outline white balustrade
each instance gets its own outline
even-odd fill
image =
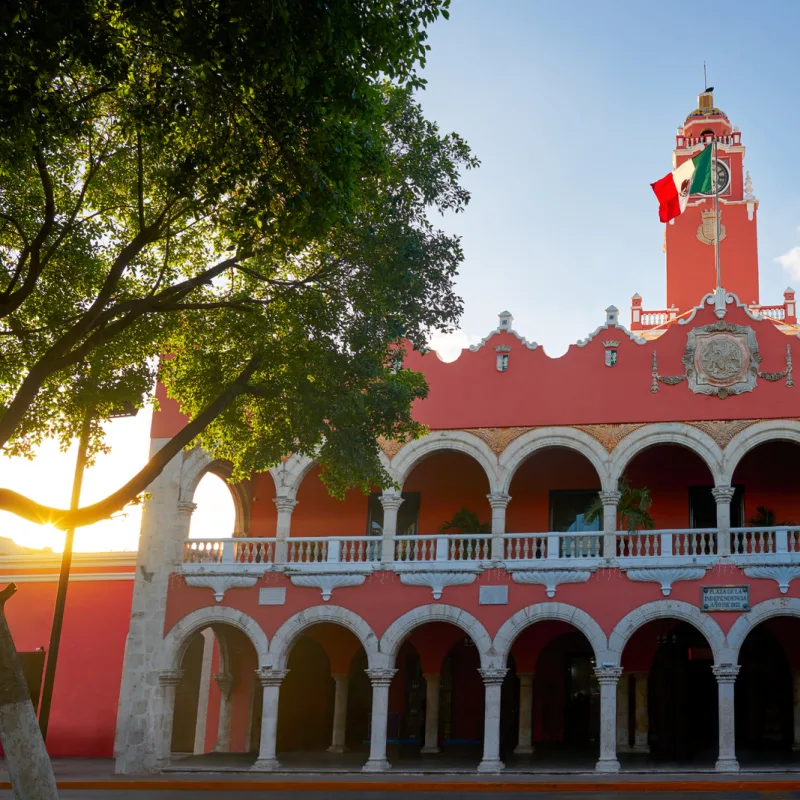
[[[432,536],[424,535],[402,536],[395,537],[395,561],[402,563],[412,562],[451,561],[489,561],[491,557],[491,534],[441,534]]]
[[[505,534],[505,559],[509,561],[537,560],[601,558],[603,533],[599,532],[548,532],[546,533],[519,533]]]
[[[714,556],[717,552],[717,529],[666,529],[660,530],[628,532],[630,531],[617,531],[617,558],[651,558],[655,557],[680,558],[703,556]]]
[[[790,552],[800,552],[800,542],[798,542],[798,536],[800,529],[781,527],[748,527],[748,528],[731,528],[731,555],[744,556],[779,554],[786,554]]]
[[[379,537],[359,536],[350,537],[291,537],[287,540],[288,550],[287,563],[292,564],[323,563],[375,563],[381,561],[382,541]]]
[[[188,564],[223,564],[246,563],[272,563],[274,559],[275,547],[275,539],[240,538],[227,537],[211,539],[189,539],[185,540],[183,563]]]

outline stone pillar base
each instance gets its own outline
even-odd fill
[[[425,746],[420,750],[421,754],[437,754],[441,752],[441,749],[437,746]]]
[[[377,760],[369,759],[362,768],[362,772],[366,772],[370,773],[377,772],[384,772],[391,769],[391,764],[385,759],[375,759]]]
[[[595,772],[602,773],[618,773],[620,770],[620,762],[616,759],[607,759],[609,760],[599,759],[595,768]]]
[[[482,773],[498,773],[504,770],[504,764],[501,760],[497,759],[495,760],[482,760],[477,768],[477,772]]]
[[[262,771],[267,772],[274,771],[280,768],[280,763],[275,757],[270,759],[259,759],[250,767],[251,771]]]
[[[715,770],[718,772],[735,773],[740,771],[738,760],[734,758],[726,759],[719,758],[716,763]]]
[[[520,755],[527,755],[532,754],[536,751],[533,745],[519,745],[514,749],[514,753]]]
[[[332,745],[327,748],[327,752],[336,754],[340,754],[344,753],[348,749],[344,746],[338,745]]]

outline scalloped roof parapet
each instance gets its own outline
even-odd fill
[[[516,337],[527,349],[534,350],[539,347],[538,343],[529,341],[510,326],[513,318],[509,311],[504,311],[499,314],[499,323],[497,328],[491,331],[477,344],[469,347],[469,352],[476,352],[486,345],[489,340],[497,334],[508,333]]]
[[[597,328],[585,338],[576,342],[576,346],[581,347],[585,347],[602,332],[612,330],[621,334],[627,335],[630,340],[637,344],[641,345],[645,344],[647,340],[645,338],[638,336],[620,324],[612,325],[605,323]]]

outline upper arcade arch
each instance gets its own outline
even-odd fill
[[[700,611],[696,606],[682,601],[664,600],[647,603],[632,611],[619,621],[612,631],[608,639],[609,654],[616,665],[620,665],[624,648],[634,633],[649,622],[660,619],[674,619],[687,622],[703,634],[713,652],[715,664],[727,663],[727,651],[725,635],[714,619]]]
[[[746,638],[759,624],[776,617],[789,617],[800,618],[800,598],[781,597],[764,601],[752,607],[751,611],[740,616],[733,625],[727,635],[728,661],[734,664],[738,663],[741,648]]]
[[[777,441],[782,441],[800,444],[800,422],[793,420],[774,420],[759,422],[749,427],[734,436],[724,451],[720,481],[720,485],[731,485],[737,466],[748,453],[760,445]]]
[[[267,663],[269,647],[268,640],[261,627],[253,618],[241,611],[225,606],[211,606],[195,610],[176,623],[165,636],[161,644],[154,663],[162,670],[178,670],[184,652],[194,634],[206,628],[221,625],[229,625],[241,631],[250,641],[255,649],[259,665]]]
[[[517,612],[504,623],[495,635],[493,646],[497,658],[502,665],[506,664],[513,645],[518,636],[530,626],[542,621],[555,620],[567,623],[583,634],[589,642],[594,652],[598,665],[609,660],[608,641],[601,627],[588,613],[572,605],[556,602],[547,602],[525,607]]]
[[[401,645],[415,629],[429,622],[444,622],[449,623],[461,629],[471,638],[479,653],[482,668],[486,668],[494,665],[494,652],[491,638],[483,625],[470,613],[457,607],[444,604],[430,604],[412,609],[394,621],[381,636],[379,648],[382,655],[389,659],[390,665],[394,664]]]
[[[499,492],[508,493],[514,476],[521,465],[536,452],[548,448],[564,448],[577,452],[590,462],[597,473],[603,490],[610,490],[616,486],[609,475],[609,455],[603,446],[594,438],[583,431],[568,427],[547,427],[532,430],[515,439],[500,455],[498,472],[501,481]]]
[[[610,474],[611,486],[615,488],[626,469],[636,456],[651,447],[663,444],[672,444],[686,448],[700,457],[709,469],[716,486],[726,485],[723,481],[723,454],[721,449],[709,435],[691,425],[670,422],[647,425],[627,435],[611,454],[610,465]]]
[[[324,623],[338,625],[348,630],[355,635],[364,648],[370,665],[375,665],[379,650],[377,637],[368,623],[361,617],[348,609],[337,606],[315,606],[299,612],[286,621],[277,631],[273,637],[269,651],[269,662],[274,668],[281,669],[285,668],[293,645],[305,630],[315,625]]]

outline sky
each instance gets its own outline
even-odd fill
[[[641,293],[645,308],[665,307],[663,232],[650,184],[670,171],[676,129],[696,106],[703,84],[703,61],[718,105],[741,131],[758,206],[761,303],[780,303],[787,284],[800,290],[800,92],[799,3],[795,0],[672,2],[592,0],[453,0],[449,21],[440,20],[429,31],[431,51],[423,74],[429,84],[419,97],[428,118],[438,122],[443,132],[457,131],[468,140],[482,167],[463,176],[473,198],[464,215],[442,219],[442,227],[461,236],[465,257],[456,286],[466,306],[458,334],[434,340],[447,359],[496,328],[498,312],[512,311],[515,329],[556,357],[605,321],[604,308],[614,303],[627,321],[631,295]],[[88,472],[84,497],[89,501],[116,487],[144,463],[148,447],[149,415],[141,413],[136,419],[115,421],[110,427],[111,453]],[[0,459],[0,484],[55,504],[68,502],[75,454],[48,445],[32,464]],[[192,535],[226,535],[233,529],[233,504],[220,480],[208,475],[197,491]],[[118,519],[78,531],[75,549],[136,549],[140,512],[134,508]],[[61,548],[62,535],[0,514],[0,534],[27,546]]]

